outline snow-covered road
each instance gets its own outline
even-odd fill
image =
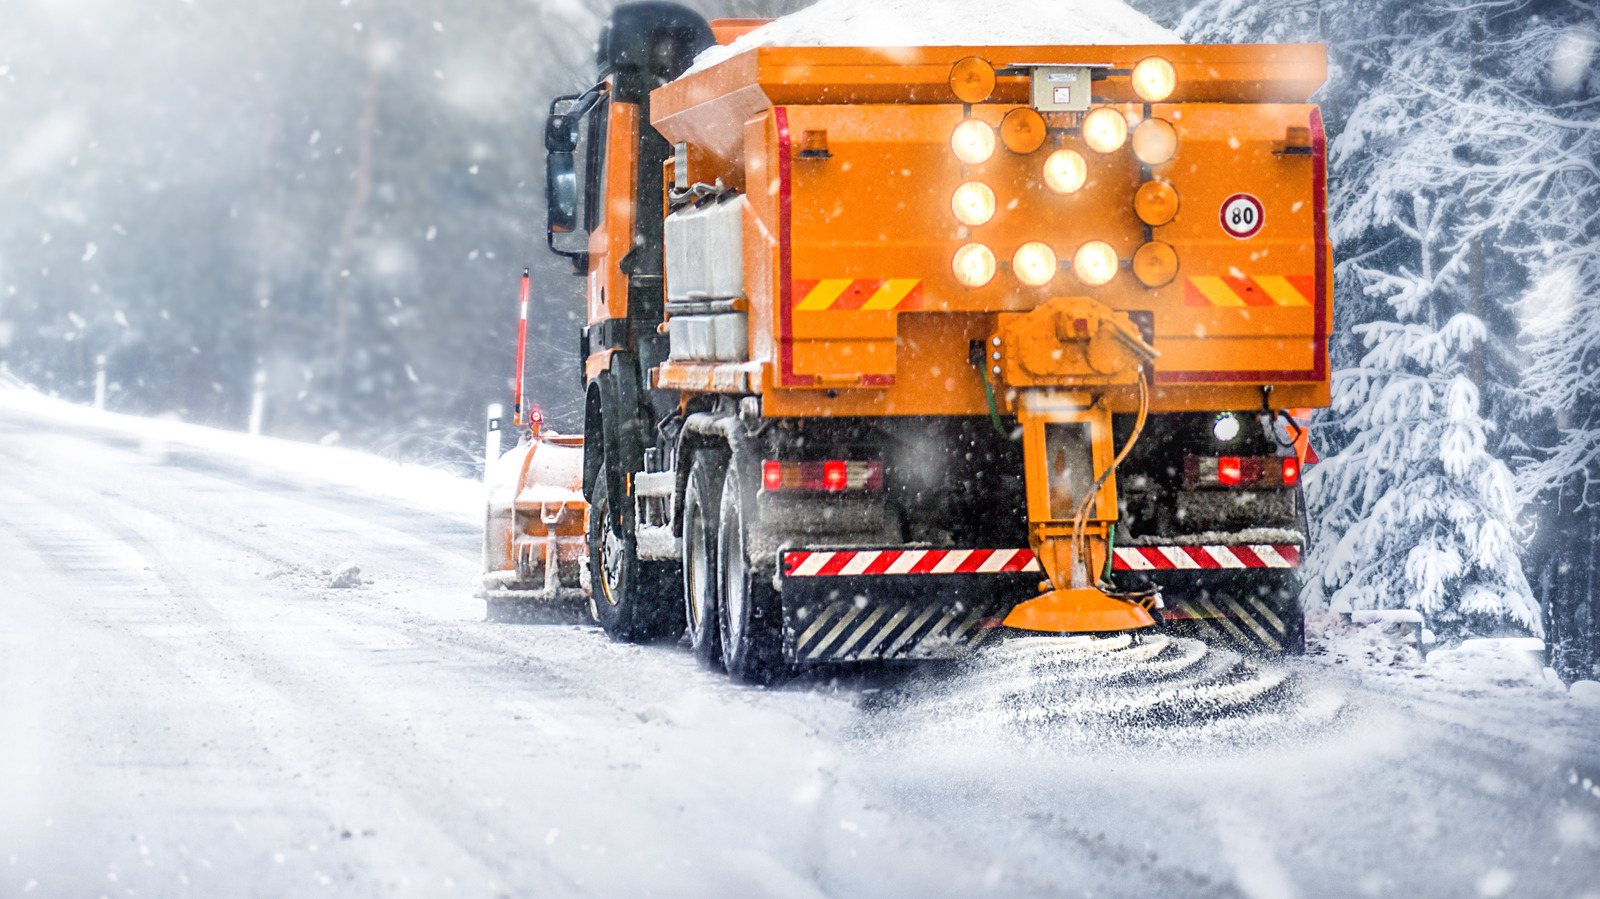
[[[475,486],[346,454],[95,415],[0,390],[0,525],[0,896],[654,896],[1600,896],[1600,708],[1529,682],[1502,686],[1425,667],[1393,674],[1310,658],[1258,666],[1286,683],[1277,700],[1242,718],[1165,727],[1117,723],[1067,680],[1029,700],[1015,685],[1031,668],[1003,653],[980,665],[762,691],[733,687],[675,648],[614,645],[592,626],[487,624],[468,587],[479,561]],[[334,590],[323,573],[355,561],[371,583]]]

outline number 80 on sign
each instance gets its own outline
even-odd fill
[[[1239,193],[1229,197],[1223,202],[1220,212],[1221,225],[1224,231],[1236,239],[1248,239],[1254,236],[1260,231],[1264,221],[1264,209],[1262,204],[1254,195]]]

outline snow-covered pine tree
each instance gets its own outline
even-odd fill
[[[1316,26],[1333,39],[1334,81],[1322,99],[1330,109],[1333,233],[1336,240],[1339,324],[1353,339],[1336,344],[1333,422],[1319,431],[1331,451],[1306,480],[1315,538],[1305,566],[1307,604],[1326,601],[1358,608],[1411,608],[1423,612],[1433,629],[1445,635],[1543,630],[1523,573],[1514,529],[1521,505],[1508,468],[1490,452],[1494,424],[1484,415],[1485,402],[1503,397],[1516,375],[1501,299],[1514,297],[1521,272],[1501,259],[1494,242],[1512,232],[1520,195],[1500,172],[1503,136],[1483,127],[1482,109],[1516,105],[1495,82],[1501,61],[1489,36],[1511,31],[1528,4],[1514,0],[1467,9],[1443,4],[1363,0],[1266,7],[1239,0],[1218,0],[1193,11],[1184,19],[1189,40],[1238,40],[1241,19],[1274,40],[1316,38]]]
[[[1543,99],[1545,108],[1524,125],[1531,152],[1523,167],[1543,191],[1522,255],[1527,259],[1532,281],[1519,306],[1528,365],[1523,378],[1523,420],[1533,427],[1529,457],[1518,471],[1519,486],[1528,494],[1544,497],[1529,562],[1537,593],[1546,609],[1552,647],[1551,663],[1568,678],[1600,676],[1600,167],[1600,66],[1595,65],[1600,38],[1600,5],[1590,2],[1531,23],[1523,34],[1524,90]]]
[[[1308,472],[1306,486],[1317,535],[1306,564],[1308,600],[1324,597],[1336,607],[1363,609],[1411,608],[1423,613],[1434,630],[1456,635],[1498,633],[1508,624],[1531,633],[1541,633],[1541,619],[1523,574],[1512,526],[1520,507],[1508,468],[1486,450],[1491,425],[1479,415],[1480,392],[1468,375],[1471,355],[1487,337],[1483,321],[1465,312],[1457,313],[1441,324],[1423,307],[1431,293],[1453,289],[1452,277],[1423,261],[1415,272],[1404,267],[1399,274],[1358,273],[1395,306],[1399,320],[1375,322],[1355,327],[1368,350],[1357,365],[1336,371],[1334,411],[1352,437],[1342,450]],[[1426,214],[1427,201],[1418,197],[1419,212]]]
[[[1320,41],[1324,26],[1324,0],[1283,0],[1277,3],[1266,0],[1204,0],[1191,6],[1174,30],[1191,43],[1286,43]]]

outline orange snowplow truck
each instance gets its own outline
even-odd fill
[[[828,662],[951,657],[1004,633],[1080,634],[1180,628],[1259,650],[1292,651],[1304,645],[1295,569],[1308,539],[1301,489],[1304,410],[1329,404],[1330,250],[1326,232],[1324,134],[1318,108],[1305,102],[1327,73],[1323,46],[933,46],[896,49],[762,46],[690,72],[696,54],[762,24],[743,19],[711,22],[669,3],[618,6],[599,42],[599,83],[553,103],[546,130],[549,243],[586,279],[584,492],[589,505],[591,609],[611,635],[638,641],[687,633],[696,655],[745,682]]]

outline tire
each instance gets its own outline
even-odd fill
[[[720,503],[726,466],[714,452],[698,451],[694,455],[685,494],[681,548],[684,613],[691,652],[701,664],[709,668],[720,668],[722,662],[719,624],[717,550]]]
[[[612,639],[628,642],[648,642],[677,636],[684,628],[675,587],[676,564],[643,561],[637,557],[631,510],[620,502],[619,473],[611,469],[609,455],[603,449],[591,494],[588,535],[591,578],[590,612]]]
[[[723,667],[735,682],[767,686],[790,671],[782,658],[782,600],[769,579],[752,566],[748,550],[750,531],[758,525],[756,507],[757,472],[753,460],[744,460],[736,452],[725,479],[721,496],[717,560],[719,571],[719,615]]]

